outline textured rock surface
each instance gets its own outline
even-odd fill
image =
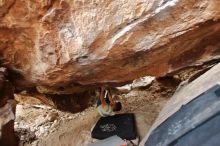
[[[148,86],[153,82],[151,81],[155,80],[155,77],[148,76],[144,77],[134,80],[133,81],[131,84],[127,84],[123,86],[115,88],[122,92],[128,92],[132,90],[132,89],[144,87]]]
[[[119,0],[115,1],[109,0],[42,0],[38,1],[8,0],[0,0],[0,63],[10,69],[14,82],[20,87],[41,85],[46,86],[64,86],[68,84],[87,85],[102,83],[120,83],[135,79],[139,77],[148,75],[155,76],[161,76],[184,67],[201,63],[210,60],[216,59],[220,57],[220,19],[220,0],[189,0],[185,1],[175,0]]]

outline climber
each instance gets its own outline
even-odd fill
[[[121,108],[121,103],[119,102],[114,101],[114,98],[113,100],[111,90],[106,88],[107,87],[102,86],[101,89],[100,96],[99,94],[99,99],[97,100],[97,104],[96,106],[97,110],[101,116],[105,117],[109,116],[113,116],[115,113],[113,112],[120,111],[122,107]]]

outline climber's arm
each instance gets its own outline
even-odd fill
[[[104,93],[105,89],[102,85],[100,94],[99,98],[101,102],[101,105],[104,106],[106,105],[106,102],[104,98]]]
[[[109,91],[109,100],[111,105],[114,105],[115,103],[114,99],[112,98],[112,94],[111,89],[107,90]]]

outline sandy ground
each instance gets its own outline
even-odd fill
[[[96,140],[91,138],[90,133],[92,128],[99,118],[98,114],[94,107],[87,108],[87,109],[79,113],[74,114],[53,109],[44,105],[39,101],[31,97],[28,97],[29,102],[21,103],[17,106],[15,128],[21,140],[20,144],[21,146],[26,145],[51,146],[85,146],[98,140]],[[147,132],[157,116],[162,107],[173,93],[176,88],[177,84],[175,83],[165,81],[159,82],[154,80],[153,83],[141,89],[134,89],[126,93],[116,93],[115,97],[121,101],[123,108],[120,113],[134,113],[135,115],[137,130],[141,140]]]

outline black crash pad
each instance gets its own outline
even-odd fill
[[[127,114],[118,114],[113,116],[105,117],[101,117],[96,124],[91,134],[92,138],[101,139],[99,140],[104,139],[114,135],[116,135],[123,139],[131,140],[136,138],[137,135],[135,125],[135,121],[134,114],[130,113],[125,113]]]

